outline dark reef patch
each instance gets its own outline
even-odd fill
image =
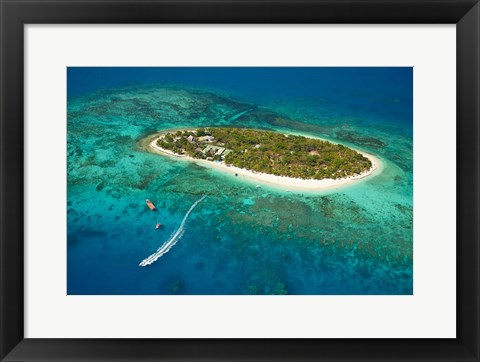
[[[335,133],[336,138],[340,140],[348,142],[362,146],[369,147],[377,149],[386,147],[387,145],[386,143],[378,139],[372,137],[368,137],[360,135],[354,132],[342,130]]]

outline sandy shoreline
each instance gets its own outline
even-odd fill
[[[367,171],[358,175],[340,179],[324,179],[320,180],[293,178],[283,176],[279,176],[252,171],[232,166],[228,166],[223,162],[216,162],[198,159],[188,156],[175,154],[171,151],[162,148],[157,145],[157,141],[161,134],[158,134],[149,144],[149,148],[157,153],[191,161],[204,166],[213,168],[233,176],[236,174],[241,178],[262,184],[266,184],[288,190],[303,190],[314,191],[330,189],[355,183],[364,178],[380,172],[382,164],[378,158],[372,155],[356,150],[372,162],[372,167]]]

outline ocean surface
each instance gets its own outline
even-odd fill
[[[67,154],[67,294],[74,295],[184,294],[189,295],[287,294],[322,295],[401,295],[413,293],[413,68],[167,68],[109,68],[69,67],[67,71]],[[289,191],[254,183],[188,162],[146,152],[147,137],[161,130],[203,126],[248,127],[303,134],[332,140],[380,157],[384,166],[383,171],[349,186],[321,192]],[[158,251],[158,258],[144,267],[138,264]],[[144,199],[151,199],[159,211],[149,211]],[[157,221],[164,225],[159,229],[154,228]]]

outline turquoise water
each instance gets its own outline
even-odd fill
[[[68,68],[68,123],[67,294],[413,294],[413,203],[412,68]],[[289,192],[263,185],[259,188],[250,182],[189,162],[181,161],[147,152],[145,138],[160,130],[197,126],[238,126],[302,133],[333,140],[373,154],[382,159],[384,170],[351,186],[322,192]],[[178,231],[187,212],[203,195],[207,195],[189,214],[169,251],[148,266],[140,267],[140,262],[154,253]],[[156,204],[158,212],[151,212],[145,204],[147,197]],[[157,222],[164,224],[161,229],[154,229]]]

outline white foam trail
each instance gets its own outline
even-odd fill
[[[149,265],[153,263],[170,250],[181,238],[185,232],[184,227],[188,217],[193,210],[199,203],[205,199],[206,195],[204,195],[192,205],[188,211],[185,215],[179,227],[165,243],[154,253],[142,261],[139,265],[143,267]]]

